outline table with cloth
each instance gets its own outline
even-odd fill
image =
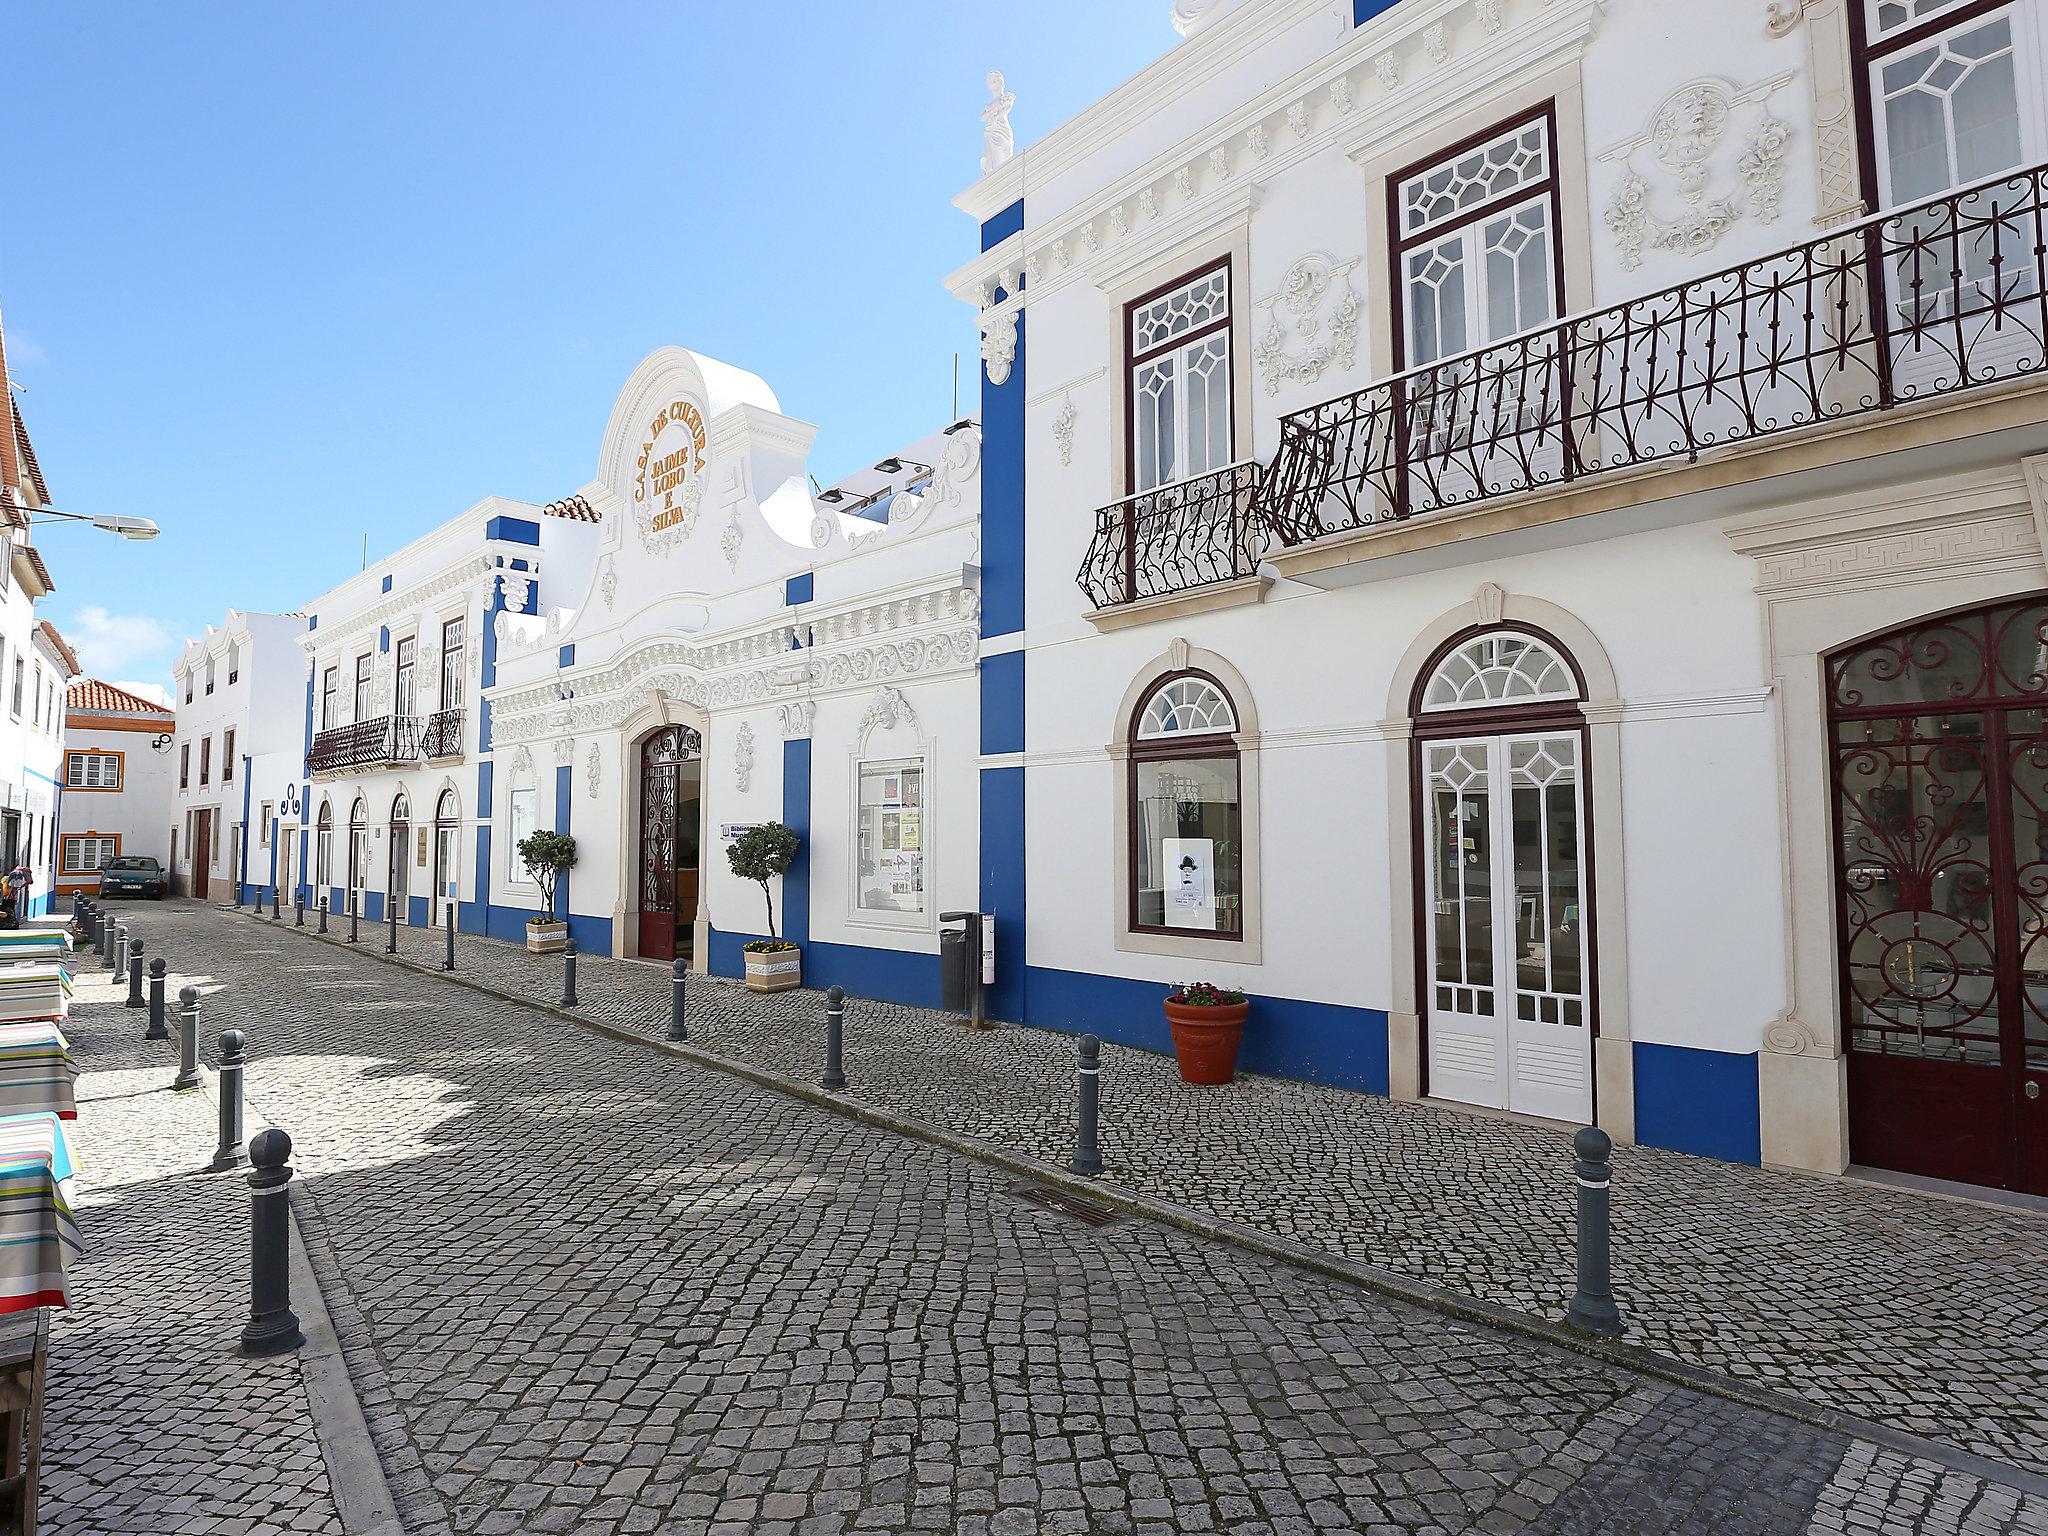
[[[0,1116],[0,1314],[68,1302],[68,1271],[84,1251],[72,1206],[75,1172],[70,1146],[61,1121],[53,1112]]]

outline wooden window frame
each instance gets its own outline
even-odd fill
[[[223,735],[222,764],[221,782],[225,785],[234,782],[234,748],[236,732],[235,727],[227,727]]]
[[[1127,815],[1128,861],[1124,895],[1127,932],[1166,938],[1243,943],[1247,918],[1243,905],[1244,861],[1252,855],[1245,832],[1245,778],[1243,755],[1234,730],[1140,739],[1139,731],[1145,712],[1159,692],[1184,679],[1194,678],[1210,684],[1229,703],[1234,726],[1242,719],[1238,700],[1225,682],[1206,670],[1190,666],[1156,678],[1140,697],[1125,724],[1128,757],[1123,790]],[[1147,762],[1226,759],[1231,761],[1235,776],[1239,825],[1239,920],[1236,930],[1197,929],[1141,922],[1138,914],[1141,837],[1138,798],[1140,766]]]
[[[125,784],[125,751],[93,747],[67,749],[65,753],[62,787],[66,793],[119,793]],[[112,784],[89,785],[72,779],[73,763],[88,758],[112,759],[115,765],[114,771],[116,782]]]
[[[108,861],[121,856],[122,834],[89,831],[82,833],[60,833],[57,878],[98,876]],[[73,846],[89,840],[96,842],[112,842],[113,849],[100,864],[90,869],[70,868],[70,854]]]
[[[1124,489],[1126,496],[1144,495],[1159,488],[1156,484],[1141,491],[1136,487],[1137,415],[1139,404],[1135,381],[1136,369],[1142,364],[1203,339],[1219,331],[1226,333],[1228,349],[1224,385],[1229,405],[1230,448],[1223,464],[1200,473],[1210,474],[1237,460],[1242,439],[1236,386],[1240,350],[1234,333],[1238,316],[1239,280],[1232,253],[1225,252],[1125,302],[1120,313],[1120,348],[1124,403]],[[1132,323],[1136,310],[1222,269],[1226,279],[1226,310],[1224,316],[1139,353],[1134,343]],[[1160,485],[1174,484],[1192,476],[1180,475]]]

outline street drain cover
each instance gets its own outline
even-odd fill
[[[1117,1213],[1111,1209],[1052,1187],[1037,1185],[1021,1185],[1013,1188],[1012,1193],[1019,1198],[1070,1217],[1092,1227],[1102,1227],[1115,1219]]]

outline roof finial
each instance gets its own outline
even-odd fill
[[[982,174],[990,173],[1012,158],[1014,151],[1014,136],[1009,123],[1009,114],[1015,102],[1015,95],[1006,91],[1004,76],[999,70],[991,70],[985,79],[992,97],[982,110],[985,148],[981,161]]]

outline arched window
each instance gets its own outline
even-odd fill
[[[1521,631],[1497,630],[1461,642],[1440,659],[1424,685],[1420,705],[1421,713],[1478,708],[1493,708],[1579,700],[1584,694],[1574,669],[1544,640]]]
[[[315,847],[314,884],[319,887],[329,887],[332,882],[332,864],[333,810],[330,802],[323,799],[318,814]]]
[[[367,802],[359,794],[350,809],[348,885],[350,889],[360,891],[366,889],[367,841]]]
[[[440,794],[435,809],[433,890],[438,900],[459,900],[459,854],[460,808],[458,796],[453,789],[446,789]]]
[[[1128,923],[1131,931],[1237,939],[1244,933],[1244,844],[1237,712],[1223,686],[1213,677],[1191,670],[1163,678],[1140,700],[1129,725],[1128,809],[1131,844]]]
[[[386,890],[388,902],[409,921],[410,876],[415,859],[410,832],[410,805],[408,796],[402,788],[394,797],[390,808],[388,861]]]

